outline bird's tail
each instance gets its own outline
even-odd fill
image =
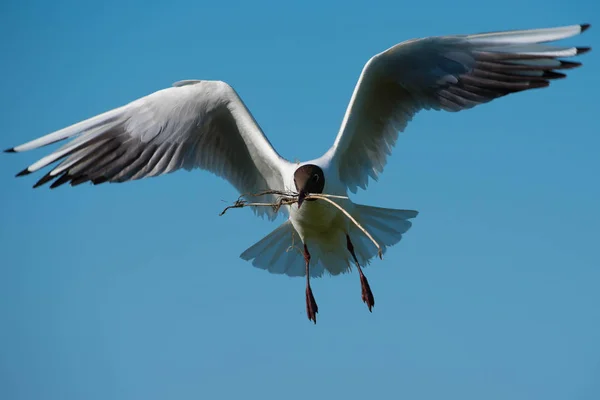
[[[303,245],[297,232],[289,220],[242,253],[240,257],[245,260],[250,261],[256,267],[273,273],[291,276],[305,276],[305,265],[302,253]],[[353,216],[371,235],[381,247],[384,253],[388,247],[395,245],[410,228],[413,224],[409,220],[417,216],[419,212],[412,210],[404,210],[383,208],[354,204],[352,212]],[[332,275],[349,272],[353,263],[350,252],[346,248],[346,232],[338,231],[331,234],[336,236],[322,242],[314,242],[309,245],[311,256],[311,277],[321,277],[325,271]],[[349,234],[357,257],[361,266],[366,266],[378,253],[377,247],[369,240],[361,230],[351,223]]]
[[[272,273],[279,274],[285,274],[289,276],[304,276],[305,272],[304,259],[302,253],[302,243],[298,234],[290,221],[288,220],[262,239],[242,253],[240,257],[247,261],[251,261],[254,266],[258,268],[267,270]]]
[[[418,211],[410,210],[384,208],[355,204],[353,216],[369,233],[378,243],[381,246],[383,254],[390,247],[396,244],[401,240],[403,235],[409,230],[412,225],[410,219],[414,218],[418,215]],[[355,250],[355,252],[361,266],[367,265],[373,257],[377,256],[378,252],[377,248],[371,240],[353,224],[351,224],[349,235]]]

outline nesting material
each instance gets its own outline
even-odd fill
[[[230,209],[237,208],[242,208],[251,206],[260,207],[271,207],[276,214],[282,206],[294,204],[298,203],[299,198],[299,194],[295,192],[290,192],[274,190],[267,190],[257,193],[243,194],[231,205],[226,207],[219,215],[222,216]],[[356,219],[352,217],[350,213],[332,199],[347,199],[347,196],[342,196],[326,194],[308,194],[304,200],[313,199],[325,201],[337,208],[360,230],[372,241],[377,248],[379,258],[382,259],[382,249],[378,242],[371,235]],[[243,197],[259,197],[265,195],[278,195],[277,201],[271,203],[261,202],[251,202]]]

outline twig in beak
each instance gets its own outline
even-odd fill
[[[382,258],[382,248],[378,243],[363,226],[357,222],[345,209],[335,202],[325,196],[318,194],[311,194],[307,197],[310,198],[321,199],[333,205],[337,208],[349,218],[351,222],[352,222],[374,243],[378,250],[378,255],[381,260]]]
[[[268,190],[254,194],[245,194],[239,197],[237,201],[232,205],[225,208],[219,215],[222,216],[231,208],[241,208],[249,206],[269,206],[273,208],[275,212],[278,212],[280,207],[284,205],[290,205],[298,202],[298,209],[304,201],[310,199],[316,199],[325,201],[331,204],[337,208],[374,243],[378,250],[378,255],[381,260],[382,258],[382,248],[369,232],[341,206],[332,200],[330,198],[344,199],[348,199],[348,197],[344,196],[324,194],[307,194],[302,191],[299,193],[287,192],[272,190]],[[272,203],[254,203],[244,200],[243,197],[253,196],[258,197],[270,194],[280,196],[276,202]]]

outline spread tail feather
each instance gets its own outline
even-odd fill
[[[280,274],[285,274],[289,276],[305,276],[305,266],[302,251],[302,243],[297,232],[289,220],[288,220],[255,244],[243,252],[240,256],[243,260],[251,261],[254,266],[258,268],[267,270],[271,273]]]
[[[382,248],[382,253],[386,252],[387,248],[396,244],[401,240],[403,235],[411,228],[412,224],[410,220],[414,218],[418,215],[418,211],[412,210],[393,209],[355,204],[355,218],[371,235],[379,244]],[[370,260],[378,254],[377,248],[353,223],[350,228],[349,236],[354,246],[356,255],[362,267],[369,264]]]
[[[303,245],[297,232],[289,220],[288,220],[241,254],[242,259],[249,261],[256,267],[277,274],[284,274],[290,276],[305,276],[305,265],[302,251]],[[380,245],[384,253],[388,247],[395,245],[410,228],[412,224],[409,220],[417,216],[419,212],[412,210],[401,210],[376,207],[355,204],[353,214],[357,220],[373,237]],[[352,257],[346,247],[346,232],[341,231],[332,234],[340,236],[335,238],[329,243],[322,243],[314,242],[309,244],[311,257],[310,275],[314,278],[321,277],[326,270],[331,276],[349,272],[353,263]],[[355,253],[361,266],[367,266],[372,258],[378,255],[377,247],[352,223],[348,234],[354,246]]]

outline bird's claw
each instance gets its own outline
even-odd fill
[[[316,325],[316,315],[318,312],[318,307],[314,297],[311,289],[309,285],[306,289],[306,307],[308,319],[313,321]]]
[[[372,312],[372,306],[373,308],[375,303],[374,301],[374,297],[371,290],[368,282],[366,277],[361,272],[360,276],[361,286],[362,296],[362,300],[366,303],[368,307],[370,312]]]

